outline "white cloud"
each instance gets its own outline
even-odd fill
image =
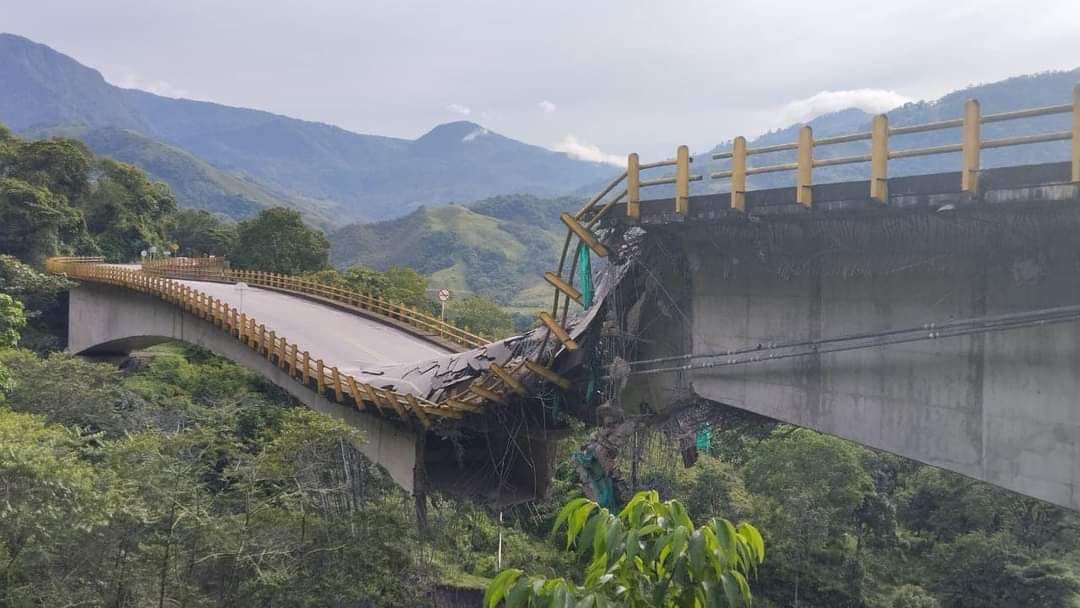
[[[446,106],[446,109],[451,112],[465,116],[469,116],[471,113],[471,109],[468,107],[457,103],[453,103]]]
[[[808,121],[816,117],[833,112],[850,108],[857,108],[872,114],[881,113],[911,101],[911,99],[893,91],[888,90],[863,88],[847,90],[833,91],[824,90],[814,95],[788,103],[781,109],[779,123],[785,126],[792,123]]]
[[[623,166],[627,159],[618,155],[603,153],[597,146],[578,140],[574,135],[566,135],[559,143],[554,146],[554,150],[564,153],[573,158],[586,161],[610,164],[618,166]]]
[[[467,143],[472,141],[481,136],[487,135],[489,132],[487,129],[481,128],[471,132],[462,138],[462,142]]]
[[[555,112],[557,108],[556,104],[546,99],[539,102],[538,105],[541,110],[544,114],[551,114]]]
[[[191,98],[190,93],[186,89],[176,86],[169,82],[162,80],[144,80],[136,73],[128,69],[122,69],[120,78],[109,78],[110,82],[121,88],[143,90],[157,95],[174,98]]]

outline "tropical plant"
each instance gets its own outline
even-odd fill
[[[555,607],[602,608],[610,606],[681,608],[731,608],[751,605],[751,593],[748,581],[765,557],[764,543],[758,531],[748,523],[733,524],[726,519],[716,518],[696,528],[685,508],[678,500],[661,501],[657,491],[643,491],[635,495],[617,516],[587,498],[570,500],[556,518],[553,534],[565,528],[566,548],[575,548],[582,559],[590,555],[582,584],[563,578],[528,577],[519,569],[507,569],[493,579],[485,594],[485,608],[493,608],[503,600],[506,608],[527,607]]]

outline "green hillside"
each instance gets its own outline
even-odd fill
[[[559,212],[577,206],[578,201],[572,198],[542,199],[526,195],[495,197],[464,206],[456,205],[434,208],[423,207],[402,218],[369,224],[354,224],[330,233],[332,263],[336,266],[366,265],[382,270],[394,265],[409,266],[430,277],[432,287],[447,287],[460,293],[476,293],[492,298],[504,306],[529,311],[542,306],[549,292],[538,288],[543,272],[554,267],[565,232],[558,218]]]
[[[79,127],[45,129],[32,135],[39,137],[66,137],[81,140],[96,154],[138,166],[155,179],[167,183],[180,205],[189,208],[203,209],[235,219],[243,219],[256,215],[260,209],[283,206],[299,210],[311,224],[328,225],[334,204],[286,194],[264,185],[243,174],[224,171],[181,149],[150,138],[132,130],[109,127],[94,129]]]

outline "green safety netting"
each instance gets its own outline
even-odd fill
[[[593,300],[593,291],[590,250],[584,243],[580,243],[578,248],[577,273],[578,287],[582,295],[582,302],[586,309],[592,306]]]
[[[695,438],[695,443],[696,447],[699,452],[707,452],[711,446],[711,435],[712,437],[711,426],[709,423],[704,423],[699,429]]]
[[[583,450],[573,454],[573,459],[584,467],[587,472],[597,503],[601,506],[612,510],[616,508],[614,486],[611,478],[607,475],[599,461],[591,451]]]

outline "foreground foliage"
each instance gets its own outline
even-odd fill
[[[499,574],[487,589],[484,602],[488,608],[493,608],[502,600],[508,608],[535,606],[602,608],[607,606],[708,608],[750,606],[751,596],[748,580],[765,557],[764,541],[756,529],[748,523],[733,524],[726,519],[715,518],[700,527],[695,527],[685,507],[677,500],[661,501],[656,491],[645,491],[634,496],[617,516],[584,497],[572,500],[559,512],[553,532],[557,533],[565,527],[567,549],[575,548],[582,557],[588,557],[583,581],[579,584],[566,578],[525,577],[520,569],[509,569]]]

